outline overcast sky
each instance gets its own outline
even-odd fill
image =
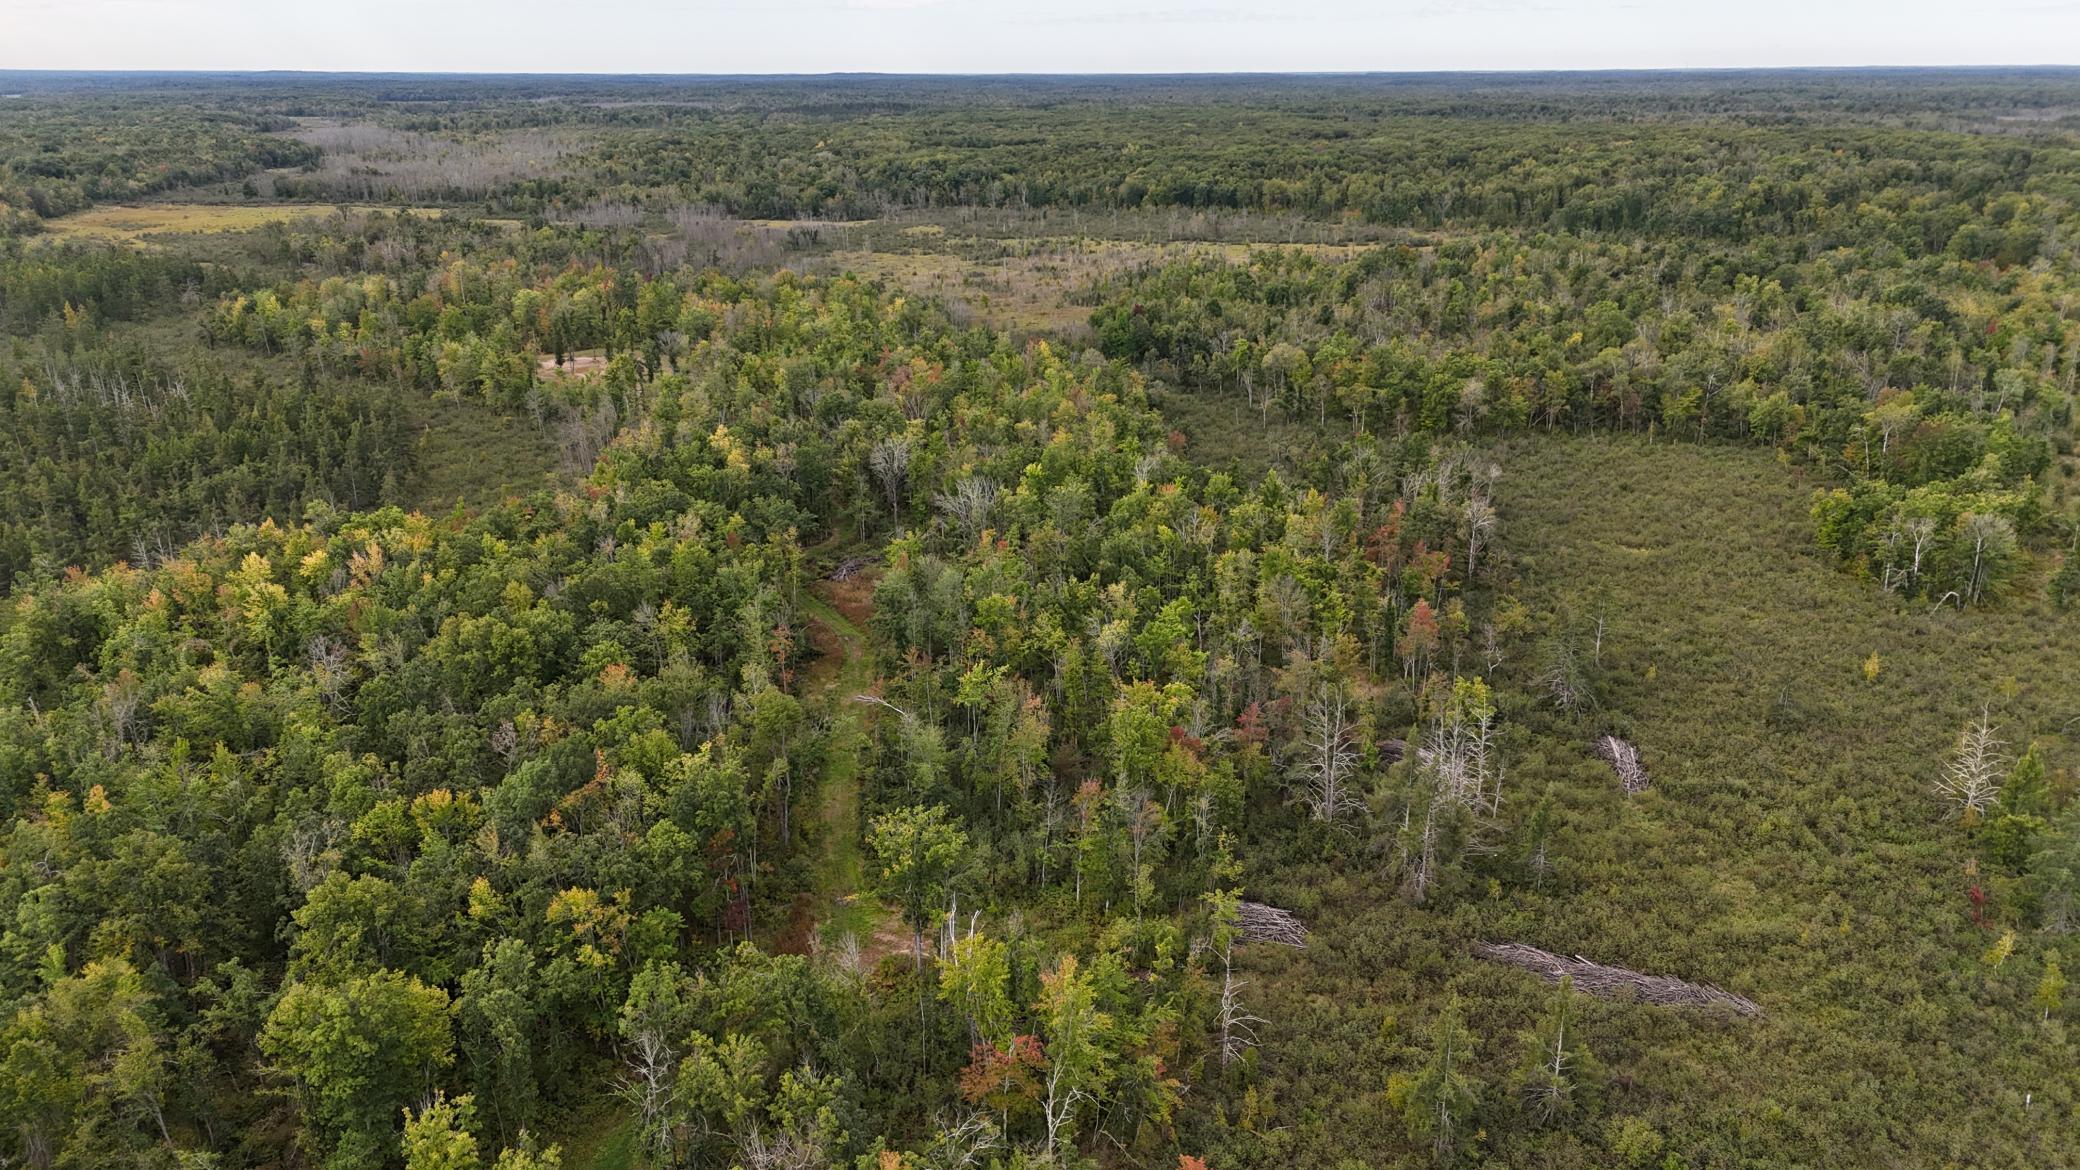
[[[2080,0],[1169,0],[517,0],[0,0],[0,68],[389,70],[607,72],[1107,72],[1494,69],[1796,65],[2080,63]]]

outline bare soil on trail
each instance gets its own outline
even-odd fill
[[[584,354],[568,355],[560,367],[552,353],[540,357],[538,361],[538,371],[545,376],[570,379],[582,379],[603,373],[610,360],[602,354]]]

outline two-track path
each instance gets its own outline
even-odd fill
[[[817,582],[806,602],[811,645],[818,656],[808,665],[801,693],[806,703],[819,705],[832,722],[824,774],[808,808],[811,857],[809,888],[798,898],[776,949],[803,954],[814,946],[841,947],[848,936],[857,943],[864,968],[869,969],[889,952],[908,949],[909,939],[894,918],[867,890],[861,824],[861,774],[870,749],[869,726],[876,708],[855,698],[871,689],[875,678],[863,624],[869,611],[875,575],[864,571],[843,582]]]

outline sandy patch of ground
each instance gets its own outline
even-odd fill
[[[565,362],[559,367],[553,354],[542,355],[538,360],[537,371],[546,377],[573,379],[589,378],[603,372],[609,364],[609,359],[602,354],[594,353],[567,355]]]

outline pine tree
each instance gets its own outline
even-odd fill
[[[1524,1034],[1525,1052],[1516,1078],[1527,1112],[1536,1125],[1548,1126],[1569,1120],[1582,1110],[1585,1099],[1592,1095],[1601,1078],[1601,1067],[1581,1043],[1574,1008],[1572,979],[1562,978],[1548,1012],[1536,1028]]]
[[[1440,1163],[1447,1161],[1456,1147],[1458,1130],[1478,1104],[1481,1086],[1470,1070],[1476,1044],[1463,1021],[1459,999],[1453,995],[1431,1031],[1431,1054],[1425,1065],[1408,1086],[1402,1101],[1403,1118],[1412,1137],[1430,1139],[1434,1158]]]
[[[1525,863],[1535,882],[1542,884],[1553,868],[1549,850],[1553,823],[1553,798],[1549,789],[1534,807],[1526,823]]]

